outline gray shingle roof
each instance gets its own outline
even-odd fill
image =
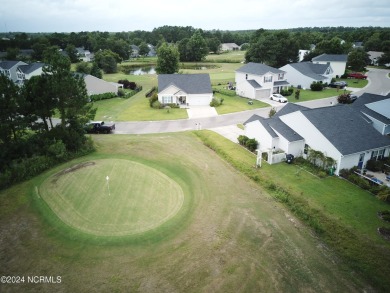
[[[361,152],[372,149],[390,146],[390,137],[384,136],[374,129],[370,123],[360,115],[349,105],[338,105],[336,106],[304,110],[300,112],[334,145],[334,147],[343,155],[348,155]]]
[[[302,106],[298,104],[292,103],[288,103],[273,116],[275,117],[279,117],[283,115],[289,114],[298,111],[305,110],[309,109],[309,108]]]
[[[262,76],[263,75],[269,72],[271,72],[277,74],[281,73],[285,73],[285,71],[268,66],[264,64],[250,62],[236,70],[236,72],[249,73],[249,74],[258,75]]]
[[[365,105],[369,104],[381,101],[386,99],[390,99],[390,93],[386,96],[379,95],[368,93],[364,93],[351,105],[354,109],[360,113],[364,113],[386,124],[390,124],[390,119],[371,109]]]
[[[270,135],[271,135],[271,137],[275,138],[279,137],[277,133],[275,132],[277,132],[290,142],[296,141],[303,140],[303,138],[283,122],[277,117],[268,118],[264,118],[260,116],[256,115],[252,115],[245,123],[244,121],[244,125],[251,122],[255,121],[259,121]]]
[[[310,62],[302,62],[298,63],[294,63],[290,64],[289,65],[302,74],[316,80],[324,80],[327,78],[323,76],[322,76],[330,66],[330,64],[317,64]]]
[[[348,56],[349,55],[343,54],[323,54],[316,57],[312,58],[312,61],[331,62],[347,62]]]
[[[173,85],[184,91],[188,94],[208,94],[212,92],[211,84],[209,74],[159,74],[158,77],[158,88],[159,92],[160,92],[172,85]]]
[[[21,61],[1,61],[0,63],[0,67],[4,69],[8,70],[15,66],[16,64],[20,62]],[[25,64],[27,63],[22,62]]]
[[[254,88],[262,88],[262,86],[254,80],[247,80],[248,83]]]
[[[36,63],[32,63],[27,65],[22,65],[18,66],[18,67],[23,73],[28,74],[35,71],[36,70],[44,66],[46,64],[37,62]]]

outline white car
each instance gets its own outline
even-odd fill
[[[277,101],[281,103],[286,103],[288,101],[287,98],[286,98],[283,96],[279,94],[272,94],[270,98],[272,100]]]

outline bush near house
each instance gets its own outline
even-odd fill
[[[286,90],[282,90],[281,89],[280,94],[286,97],[287,96],[291,96],[293,94],[294,90],[293,88],[290,88]]]
[[[118,83],[123,85],[124,90],[125,89],[129,89],[134,90],[137,88],[137,84],[134,82],[128,81],[130,80],[124,79],[126,80],[119,80]]]
[[[321,82],[313,82],[310,86],[311,90],[314,91],[322,91],[323,89],[323,83]]]
[[[238,138],[238,140],[239,144],[243,146],[249,150],[249,151],[253,152],[257,149],[258,143],[255,139],[251,139],[244,135],[240,135]]]

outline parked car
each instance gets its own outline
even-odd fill
[[[288,101],[287,98],[286,98],[283,96],[279,94],[272,94],[270,98],[272,100],[278,101],[278,102],[282,103],[286,103]]]
[[[363,79],[367,79],[367,76],[361,73],[356,72],[354,73],[347,74],[349,75],[347,76],[348,78]]]
[[[115,124],[112,124],[106,123],[103,121],[92,121],[86,125],[86,132],[89,133],[96,133],[94,134],[107,133],[105,134],[111,133],[114,129],[115,131]]]
[[[346,87],[347,84],[345,82],[341,81],[336,81],[338,82],[333,82],[328,85],[329,87],[334,88],[338,88],[342,89]]]

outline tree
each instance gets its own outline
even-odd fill
[[[20,51],[18,48],[7,48],[7,54],[5,58],[7,60],[16,60],[18,55]]]
[[[74,45],[70,44],[68,44],[65,49],[66,52],[69,58],[72,63],[75,63],[79,61],[78,54],[78,53]]]
[[[145,42],[142,42],[139,47],[139,54],[142,56],[147,56],[150,50],[148,46]]]
[[[269,112],[268,115],[269,118],[273,117],[276,113],[276,111],[277,113],[276,108],[272,107]]]
[[[58,110],[60,116],[62,129],[65,130],[68,126],[78,130],[82,129],[82,126],[94,117],[96,110],[92,108],[92,104],[87,103],[89,100],[84,80],[81,76],[72,74],[70,70],[70,63],[69,59],[65,57],[55,50],[49,50],[45,55],[45,63],[50,65],[44,67],[44,76],[47,80],[47,85],[46,90],[48,95],[55,99],[56,107]],[[82,135],[81,131],[78,135]]]
[[[201,61],[206,57],[209,52],[206,41],[205,40],[202,36],[200,30],[197,30],[191,37],[188,42],[187,47],[187,51],[188,61]]]
[[[214,37],[215,38],[211,38],[207,39],[207,45],[210,51],[216,53],[214,54],[219,54],[221,45],[221,43],[219,39]]]
[[[177,49],[174,45],[168,45],[167,43],[163,43],[160,47],[157,52],[158,57],[157,61],[156,72],[159,74],[172,74],[178,72],[179,66],[179,53]]]
[[[13,81],[8,78],[4,75],[0,73],[0,146],[7,147],[7,144],[11,143],[12,140],[17,140],[18,136],[18,130],[22,130],[20,126],[20,121],[24,118],[21,116],[20,101],[20,94],[19,87],[13,83]]]
[[[91,70],[88,63],[86,62],[80,62],[76,64],[76,72],[87,74],[90,74]]]
[[[98,51],[95,55],[95,61],[102,70],[106,73],[113,73],[117,72],[117,62],[121,62],[121,60],[122,60],[118,54],[113,52],[110,50],[100,50],[102,51]]]
[[[188,46],[189,38],[185,38],[178,42],[178,47],[179,57],[180,61],[184,62],[189,61],[188,50]]]
[[[96,62],[93,62],[92,65],[92,69],[91,67],[90,73],[91,75],[101,79],[102,77],[102,72]]]
[[[354,71],[363,71],[368,63],[369,59],[368,54],[364,51],[360,49],[358,50],[353,50],[348,56],[347,67]]]

